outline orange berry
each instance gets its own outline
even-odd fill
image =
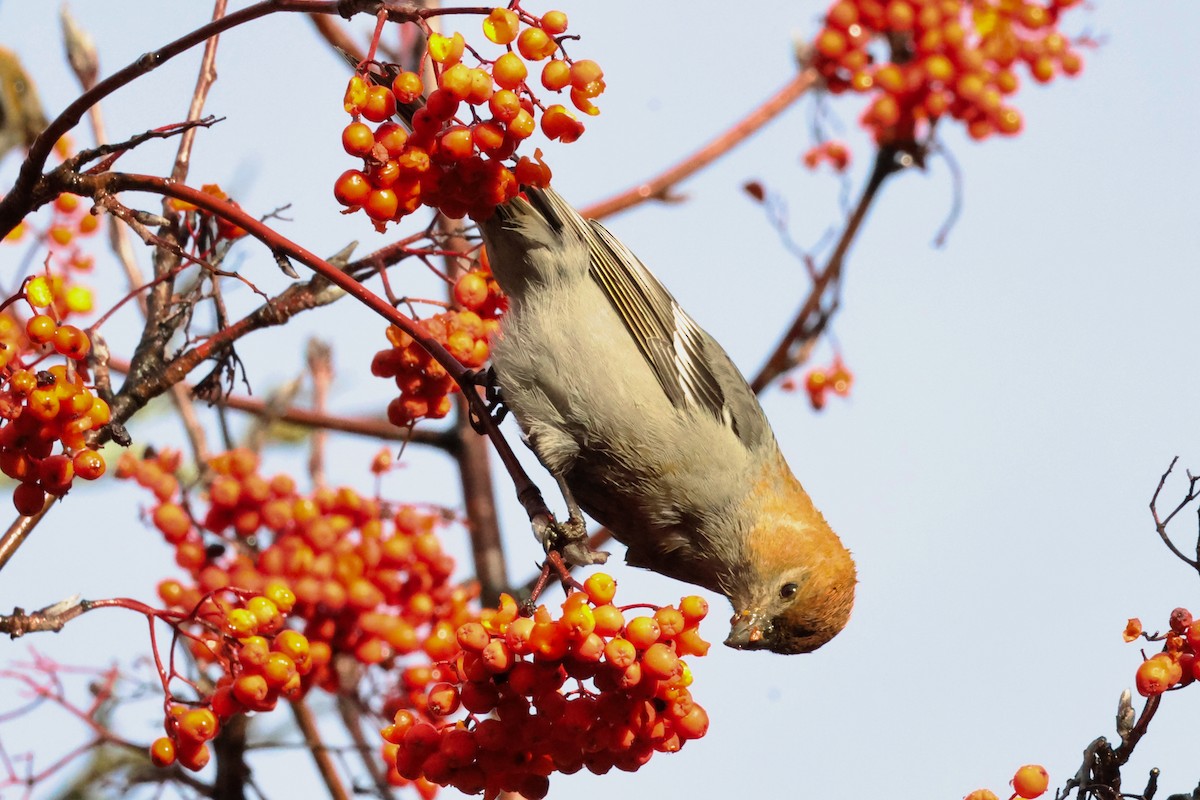
[[[243,608],[231,609],[226,615],[225,626],[228,633],[236,638],[254,636],[258,629],[258,623],[253,613]]]
[[[365,203],[372,189],[371,185],[365,174],[358,170],[346,170],[334,183],[334,195],[338,202],[346,206],[360,206]]]
[[[380,124],[373,134],[373,141],[384,147],[390,157],[394,159],[403,152],[408,140],[408,131],[401,125],[391,121]]]
[[[603,80],[603,71],[597,62],[585,59],[575,62],[570,68],[570,80],[573,87],[587,93],[590,98],[599,94],[598,87],[602,88]]]
[[[95,480],[104,474],[106,466],[103,456],[94,450],[86,449],[78,451],[72,460],[75,473],[80,477],[86,480]]]
[[[680,737],[686,739],[702,738],[708,730],[709,720],[706,712],[700,705],[694,705],[691,711],[681,719],[676,722],[676,730]]]
[[[270,688],[281,689],[298,674],[295,662],[285,654],[277,651],[269,653],[266,662],[262,668],[262,673]]]
[[[350,77],[344,99],[344,109],[348,114],[357,115],[361,113],[361,108],[366,102],[368,90],[368,85],[365,79],[360,75],[356,74]]]
[[[459,162],[470,158],[474,150],[474,140],[470,129],[463,126],[454,126],[447,129],[439,136],[437,154],[448,162]]]
[[[430,35],[428,42],[428,50],[430,57],[434,62],[448,66],[460,62],[465,49],[465,40],[461,33],[455,32],[450,38],[436,33]]]
[[[269,710],[273,703],[268,703],[270,688],[265,678],[258,674],[243,674],[234,682],[232,690],[235,698],[249,709],[259,711]]]
[[[257,623],[257,632],[264,634],[271,634],[279,630],[283,624],[283,618],[279,609],[273,601],[263,596],[254,596],[247,602],[246,608],[254,617]]]
[[[508,131],[511,136],[517,139],[523,139],[529,137],[534,132],[536,125],[534,118],[529,112],[522,108],[514,118],[508,123]]]
[[[835,60],[841,57],[847,51],[848,43],[845,35],[841,30],[825,29],[820,32],[815,42],[815,46],[818,53],[828,59]]]
[[[1023,121],[1020,112],[1015,109],[1009,108],[1002,108],[996,116],[996,129],[1001,133],[1007,135],[1014,135],[1020,132],[1023,126]]]
[[[361,122],[352,122],[343,129],[342,136],[343,149],[350,155],[364,158],[370,155],[375,143],[374,133],[369,126]]]
[[[619,609],[611,604],[596,606],[593,610],[593,616],[595,620],[595,627],[594,632],[605,637],[610,637],[620,632],[625,624],[624,614]]]
[[[652,677],[661,680],[670,679],[679,669],[679,661],[675,653],[669,645],[660,642],[651,645],[643,655],[641,663],[645,672]]]
[[[463,650],[471,652],[481,652],[492,641],[490,636],[482,624],[474,622],[462,624],[456,631],[456,639],[459,645]]]
[[[558,661],[568,652],[570,645],[569,633],[553,622],[535,623],[530,636],[530,643],[536,658],[546,661]]]
[[[551,36],[556,36],[565,32],[568,27],[568,20],[567,16],[564,12],[556,10],[546,12],[542,17],[540,24],[541,29]]]
[[[517,38],[519,26],[519,17],[514,11],[504,8],[494,8],[484,20],[482,25],[485,36],[493,43],[501,45],[507,45]]]
[[[372,85],[368,90],[366,101],[361,110],[362,116],[373,122],[384,122],[396,113],[395,95],[385,86]]]
[[[563,60],[553,59],[546,62],[541,73],[541,83],[547,90],[558,91],[572,84],[572,67]]]
[[[658,641],[661,631],[656,621],[650,617],[643,616],[635,618],[627,623],[624,636],[639,650],[645,650]]]
[[[290,613],[294,606],[296,601],[295,595],[287,585],[279,581],[272,581],[267,584],[263,591],[263,596],[272,602],[278,611],[283,614]]]
[[[162,768],[170,766],[176,761],[176,750],[174,742],[169,737],[160,737],[151,744],[149,751],[151,759],[155,766]]]
[[[189,739],[196,742],[202,742],[211,740],[216,736],[218,729],[218,722],[214,713],[209,708],[198,708],[187,711],[177,722],[177,731],[181,739]]]
[[[475,68],[470,71],[470,86],[468,94],[464,99],[471,105],[479,105],[489,100],[494,92],[492,76],[485,69]]]
[[[522,110],[521,102],[517,94],[509,89],[503,89],[494,93],[488,102],[489,109],[497,121],[503,123],[511,122]]]
[[[673,638],[680,634],[684,629],[686,625],[685,619],[681,612],[674,608],[670,607],[665,607],[660,609],[655,613],[654,618],[658,624],[663,638]]]
[[[395,192],[390,189],[375,189],[370,191],[362,205],[367,214],[371,219],[381,222],[392,219],[396,214],[400,202]]]
[[[251,671],[259,672],[266,663],[271,652],[270,644],[264,636],[252,635],[241,639],[237,659],[244,667]]]
[[[708,614],[708,602],[701,597],[697,596],[688,596],[681,599],[679,606],[679,610],[689,624],[694,624],[703,619]]]
[[[569,608],[565,607],[559,623],[560,628],[564,631],[570,640],[577,641],[584,639],[594,632],[596,624],[595,617],[591,608],[585,604],[576,604]]]
[[[471,92],[472,78],[472,70],[464,64],[459,63],[445,69],[440,76],[438,86],[459,101],[466,99]]]
[[[610,640],[605,647],[605,660],[618,669],[626,669],[637,660],[637,648],[627,639],[617,637]]]
[[[39,314],[30,318],[26,324],[26,336],[36,345],[44,344],[53,340],[57,325],[52,317],[44,314]]]
[[[547,108],[541,117],[541,127],[543,132],[549,139],[558,140],[566,144],[576,141],[584,131],[584,125],[576,119],[573,114],[560,104],[554,104]]]
[[[516,53],[508,52],[495,59],[492,69],[492,74],[496,84],[503,89],[513,90],[520,86],[528,75],[528,70],[523,60]],[[535,29],[527,29],[526,34],[530,31]]]
[[[25,295],[30,304],[38,308],[43,308],[51,305],[54,299],[54,294],[49,283],[45,277],[41,276],[36,276],[28,281],[25,288]]]
[[[1147,697],[1165,692],[1175,682],[1171,676],[1171,659],[1164,654],[1159,654],[1139,664],[1135,677],[1135,685],[1140,694]]]
[[[1046,770],[1040,765],[1025,765],[1017,770],[1011,782],[1016,794],[1023,798],[1029,799],[1039,797],[1047,790],[1049,783],[1049,776]]]
[[[485,646],[480,655],[481,661],[488,672],[492,674],[501,674],[507,672],[511,667],[514,661],[513,651],[504,640],[494,639]]]
[[[509,624],[505,633],[505,643],[512,653],[519,655],[526,655],[532,652],[532,647],[529,640],[534,628],[534,621],[526,617],[520,617]]]
[[[687,628],[679,634],[676,640],[676,647],[679,655],[694,655],[703,656],[707,654],[711,646],[709,642],[705,641],[700,635],[696,628]]]
[[[558,48],[557,43],[541,28],[527,28],[519,34],[517,41],[518,50],[523,57],[532,61],[539,61],[553,54]]]
[[[74,464],[64,455],[44,457],[37,469],[38,477],[47,493],[60,497],[70,491],[71,483],[74,479]]]
[[[288,656],[294,663],[299,664],[308,660],[310,649],[310,644],[307,638],[301,633],[295,630],[287,629],[276,635],[272,643],[272,649]]]
[[[179,504],[172,502],[166,502],[157,506],[152,513],[152,518],[155,526],[161,532],[168,543],[176,544],[184,540],[191,529],[191,521],[184,509]]]
[[[430,688],[427,697],[428,702],[427,709],[433,716],[446,716],[455,712],[459,706],[459,694],[457,688],[449,683],[442,682],[434,685]]]
[[[514,174],[519,184],[543,187],[548,186],[553,176],[549,168],[542,162],[533,160],[526,156],[522,156],[518,161]]]
[[[904,0],[893,0],[887,5],[885,13],[888,25],[893,31],[908,31],[912,29],[915,19],[915,13],[913,7]]]
[[[487,280],[479,272],[467,272],[460,276],[454,285],[454,297],[459,304],[469,309],[476,309],[481,307],[488,301],[489,291]]]
[[[419,74],[409,71],[402,71],[394,78],[391,89],[397,102],[406,103],[411,103],[423,94],[423,84]]]

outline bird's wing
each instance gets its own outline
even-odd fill
[[[602,290],[642,354],[670,402],[682,410],[701,410],[729,427],[750,446],[771,435],[766,420],[750,388],[722,348],[680,307],[671,294],[630,250],[597,221],[586,221],[552,190],[529,190],[527,194],[550,224],[570,228],[589,247],[591,277]]]

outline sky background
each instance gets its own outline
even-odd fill
[[[1115,740],[1113,716],[1141,656],[1119,636],[1128,616],[1162,629],[1173,606],[1195,604],[1196,580],[1157,540],[1146,504],[1171,457],[1200,470],[1200,380],[1196,373],[1200,172],[1196,151],[1199,5],[1187,0],[1149,4],[1103,2],[1069,13],[1064,29],[1103,40],[1079,77],[1039,88],[1026,79],[1016,101],[1026,128],[1016,139],[973,143],[951,125],[941,135],[962,173],[963,209],[944,247],[931,244],[952,205],[954,177],[941,159],[890,179],[849,256],[842,308],[832,327],[855,380],[852,396],[815,415],[803,395],[769,390],[762,400],[790,464],[858,561],[860,582],[853,620],[844,633],[814,655],[790,657],[715,648],[692,662],[695,697],[711,714],[710,733],[673,756],[657,756],[637,774],[554,776],[552,796],[761,796],[958,798],[980,786],[1002,793],[1017,766],[1040,761],[1059,787],[1078,769],[1081,750],[1100,734]],[[615,1],[563,5],[582,40],[571,54],[600,61],[608,84],[600,115],[577,144],[546,148],[560,193],[582,206],[644,180],[708,140],[783,85],[793,69],[792,38],[816,33],[823,3],[652,3]],[[815,110],[810,97],[711,168],[679,185],[680,204],[646,205],[606,221],[747,372],[754,372],[805,296],[805,275],[740,186],[758,178],[787,200],[792,237],[808,246],[841,221],[839,180],[802,167]],[[218,182],[255,214],[291,203],[281,232],[321,255],[359,239],[362,253],[396,237],[375,235],[363,216],[339,216],[329,186],[352,162],[339,148],[345,71],[299,16],[280,15],[225,36],[208,110],[228,120],[199,136],[190,183]],[[153,599],[156,581],[175,573],[168,550],[136,518],[147,497],[108,480],[94,489],[78,488],[37,530],[0,578],[0,608],[36,608],[76,593]],[[389,387],[366,371],[384,329],[347,301],[240,343],[259,396],[303,370],[303,335],[332,340],[339,370],[332,406],[351,414],[382,410]],[[83,0],[71,9],[97,39],[105,75],[207,20],[207,4]],[[111,610],[84,616],[62,633],[0,645],[0,661],[28,659],[29,647],[72,664],[134,663],[148,648],[142,618]],[[1159,766],[1164,795],[1196,786],[1194,746],[1200,689],[1169,695],[1125,773],[1127,791],[1141,791],[1148,769]],[[54,5],[0,0],[0,42],[21,52],[52,115],[78,94],[61,56]],[[199,49],[116,94],[104,106],[111,137],[120,138],[185,117]],[[389,497],[459,504],[451,465],[439,456],[410,452],[410,463],[385,484]],[[44,765],[83,734],[59,713],[48,710],[0,727],[8,751],[38,748]],[[253,757],[267,798],[312,782],[308,759],[295,752]],[[513,577],[524,580],[538,554],[520,510],[501,480],[506,543]],[[624,601],[674,602],[692,588],[626,567],[612,562]],[[365,463],[376,444],[337,439],[330,445],[335,481],[369,488]],[[849,180],[856,192],[871,161],[853,100],[836,99],[829,107],[856,153]],[[180,430],[161,408],[130,427],[138,444],[182,445]],[[262,249],[246,243],[240,268],[267,289],[286,282]],[[153,142],[120,162],[127,171],[166,170],[175,144]],[[159,734],[151,702],[120,717],[127,735],[147,742]],[[103,302],[125,291],[102,257],[94,280]],[[129,317],[105,329],[114,352],[127,351],[136,332]],[[717,643],[725,634],[726,601],[712,596],[713,614],[701,631]],[[273,452],[266,469],[302,471],[300,449]],[[19,249],[0,249],[0,280],[10,289]],[[1183,514],[1175,529],[1182,549],[1192,549],[1195,515]],[[19,702],[15,684],[0,682],[0,709]],[[409,271],[414,294],[434,285],[413,266]],[[264,718],[262,730],[286,731],[286,714]],[[18,163],[0,162],[0,184],[10,184]],[[1183,495],[1178,475],[1164,496]]]

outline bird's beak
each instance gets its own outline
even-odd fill
[[[759,609],[749,609],[738,613],[731,620],[731,631],[724,643],[729,647],[743,650],[764,649],[769,646],[766,635],[770,627],[770,622]]]

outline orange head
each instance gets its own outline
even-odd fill
[[[850,554],[813,504],[780,456],[769,466],[748,497],[752,519],[743,544],[745,559],[739,574],[730,579],[726,592],[735,608],[731,632],[725,643],[737,649],[763,649],[787,654],[812,652],[830,640],[846,626],[853,603],[857,571]]]

